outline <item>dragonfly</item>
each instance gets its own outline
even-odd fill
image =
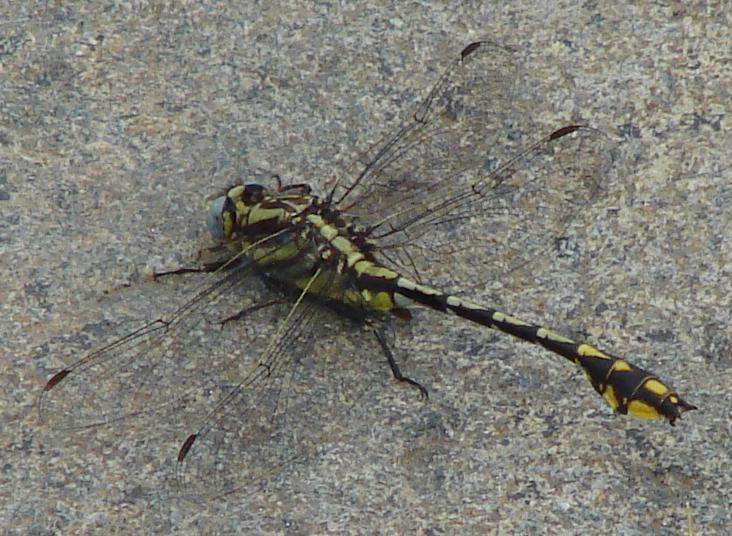
[[[328,332],[368,348],[388,363],[392,376],[429,398],[427,387],[401,370],[392,325],[409,323],[417,309],[441,313],[535,344],[579,367],[592,387],[616,413],[646,419],[665,418],[672,426],[685,411],[697,409],[665,381],[622,356],[475,300],[480,291],[451,274],[450,260],[460,255],[477,264],[487,257],[505,272],[538,264],[547,253],[546,245],[591,211],[615,165],[617,141],[581,120],[550,126],[541,108],[524,89],[532,82],[515,50],[483,39],[469,44],[448,64],[425,97],[407,112],[396,128],[361,153],[349,167],[335,171],[318,194],[312,182],[284,183],[275,175],[272,185],[240,181],[210,197],[206,222],[215,245],[206,249],[198,266],[157,274],[166,277],[197,273],[203,277],[180,307],[63,367],[46,382],[38,404],[44,421],[65,430],[117,424],[128,418],[200,406],[180,444],[175,462],[177,483],[221,491],[239,489],[258,465],[269,468],[285,463],[300,441],[287,431],[293,423],[287,411],[300,404],[305,417],[316,412],[297,398],[320,390],[319,386],[299,385],[292,373]],[[207,351],[192,341],[206,336],[229,341],[224,357],[207,357],[204,375],[188,364],[192,353]],[[175,392],[157,393],[163,377],[174,375]],[[253,327],[265,323],[277,327],[265,336]],[[218,330],[209,325],[214,310],[219,311]],[[229,313],[214,308],[223,302]]]

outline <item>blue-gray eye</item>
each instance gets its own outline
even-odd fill
[[[217,198],[212,202],[207,215],[207,223],[208,229],[212,236],[217,239],[224,239],[223,217],[222,216],[227,198],[225,195]]]

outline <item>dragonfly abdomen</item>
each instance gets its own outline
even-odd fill
[[[640,418],[649,419],[665,417],[672,426],[682,413],[697,408],[682,399],[677,393],[656,376],[621,358],[602,351],[587,343],[574,341],[540,325],[531,323],[489,307],[482,306],[452,295],[446,294],[427,286],[418,284],[402,276],[394,280],[394,301],[399,304],[400,296],[443,312],[451,312],[461,317],[481,325],[496,329],[531,343],[537,344],[554,353],[562,356],[581,367],[593,387],[605,400],[612,409],[622,414],[630,414]]]

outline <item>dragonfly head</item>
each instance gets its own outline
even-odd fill
[[[254,183],[244,185],[238,185],[229,189],[226,194],[215,198],[210,204],[207,217],[208,230],[216,240],[230,240],[238,224],[242,224],[251,208],[263,199],[265,192],[264,186]]]

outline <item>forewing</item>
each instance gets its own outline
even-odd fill
[[[245,306],[253,269],[249,261],[238,261],[237,265],[226,271],[194,277],[193,286],[183,284],[189,298],[180,307],[161,317],[87,355],[56,373],[47,383],[38,401],[40,417],[51,428],[73,430],[109,425],[135,417],[145,418],[178,411],[205,389],[207,381],[215,381],[211,376],[201,377],[196,371],[191,358],[194,353],[205,353],[211,337],[220,331],[220,320],[226,316],[233,297],[238,307]],[[233,363],[229,362],[210,362],[210,370],[226,368]]]
[[[522,69],[521,54],[485,40],[468,45],[447,67],[426,98],[408,114],[396,130],[361,155],[349,180],[341,180],[333,191],[339,207],[365,225],[387,262],[418,277],[434,276],[427,269],[436,253],[452,255],[480,248],[503,264],[499,271],[510,270],[536,259],[600,196],[612,168],[616,144],[607,134],[585,125],[581,117],[571,116],[558,109],[564,102],[558,92]]]

